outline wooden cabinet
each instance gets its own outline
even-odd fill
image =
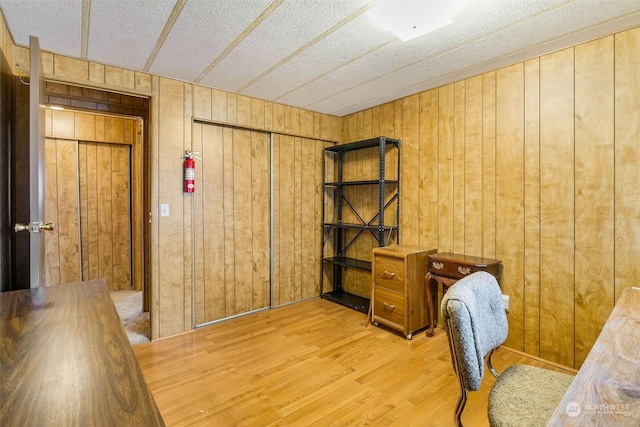
[[[403,333],[407,339],[411,339],[413,333],[427,326],[429,322],[428,313],[423,286],[423,279],[428,269],[428,256],[438,250],[406,245],[398,245],[376,248],[372,252],[372,278],[373,282],[372,291],[372,320],[374,324],[382,324]]]

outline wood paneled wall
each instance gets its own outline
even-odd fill
[[[43,64],[47,80],[151,97],[150,140],[151,241],[149,259],[151,274],[151,338],[163,337],[191,330],[196,322],[193,302],[195,270],[193,248],[200,213],[193,211],[191,202],[182,191],[184,151],[193,148],[193,120],[216,124],[233,125],[242,128],[316,140],[339,142],[342,135],[340,118],[165,78],[146,73],[129,70],[47,52],[43,52]],[[15,46],[15,61],[28,70],[28,49]],[[170,217],[159,218],[159,206],[162,202],[170,206]],[[319,281],[316,276],[310,286],[315,286]],[[319,248],[319,231],[317,240],[313,246]],[[296,260],[280,259],[284,263]]]
[[[194,121],[206,124],[220,124],[248,130],[270,132],[295,137],[339,141],[341,128],[340,119],[334,117],[164,78],[152,76],[151,122],[152,218],[152,304],[157,306],[156,317],[152,311],[152,337],[166,336],[190,330],[197,321],[202,308],[193,306],[194,278],[197,292],[202,279],[194,260],[193,248],[199,248],[198,239],[205,239],[202,245],[217,236],[214,232],[200,234],[198,223],[204,221],[202,212],[193,209],[190,197],[182,192],[184,151],[190,149],[198,152]],[[224,267],[249,274],[244,263],[248,260],[228,257],[225,251],[225,259],[233,264]],[[271,267],[261,261],[254,266],[259,270],[253,280],[261,280]],[[223,173],[224,184],[220,183],[217,191],[228,192],[234,177]],[[159,218],[158,206],[163,203],[170,204],[170,217]],[[290,254],[294,259],[279,258],[280,265],[288,264],[295,265],[297,254]],[[269,205],[264,205],[260,221],[269,220]],[[247,162],[253,156],[261,153],[237,152]],[[242,234],[248,231],[235,224],[235,230]],[[235,244],[228,243],[224,250],[234,250]],[[251,295],[250,300],[257,304],[260,298]],[[233,159],[225,157],[224,162],[230,166]],[[216,161],[206,156],[203,163]],[[236,152],[227,149],[225,156]],[[237,287],[243,285],[235,278]],[[296,239],[304,238],[300,234]]]
[[[511,296],[511,309],[508,315],[510,330],[507,346],[571,367],[580,367],[623,288],[639,284],[640,269],[636,261],[640,251],[640,186],[636,171],[640,169],[640,146],[636,143],[640,125],[640,29],[633,29],[343,117],[343,142],[381,135],[402,138],[401,242],[474,255],[499,258],[504,262],[503,293]]]
[[[193,250],[197,237],[197,224],[203,221],[200,213],[192,209],[192,204],[182,190],[183,172],[183,158],[185,150],[194,148],[193,126],[194,120],[280,134],[308,139],[339,142],[341,137],[341,118],[309,111],[143,73],[44,52],[43,63],[48,80],[146,96],[151,98],[150,140],[151,248],[149,255],[151,274],[151,338],[164,337],[191,330],[196,322],[194,300],[194,274],[199,281]],[[28,70],[28,49],[16,47],[16,61]],[[162,202],[170,206],[170,217],[159,218],[159,206]],[[281,262],[295,262],[283,258]],[[311,286],[316,286],[316,275]],[[319,236],[314,248],[319,246]]]

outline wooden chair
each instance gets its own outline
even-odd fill
[[[507,339],[508,325],[499,286],[494,276],[485,272],[477,272],[463,278],[450,287],[444,296],[441,305],[445,328],[449,342],[453,366],[460,383],[461,393],[455,409],[454,420],[457,426],[462,426],[461,418],[467,399],[468,391],[479,391],[484,372],[486,355],[488,368],[497,379],[490,392],[488,410],[488,417],[491,426],[545,426],[573,379],[572,375],[526,365],[513,365],[498,376],[491,363],[491,353]]]

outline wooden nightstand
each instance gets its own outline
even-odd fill
[[[423,277],[427,272],[428,256],[438,250],[406,245],[399,245],[376,248],[372,250],[372,294],[371,298],[372,312],[372,322],[376,325],[380,323],[403,333],[407,339],[411,339],[414,332],[428,326],[428,312],[423,294]]]
[[[425,334],[430,337],[433,336],[438,310],[434,308],[433,301],[437,299],[438,286],[442,285],[444,292],[458,280],[468,275],[478,271],[485,271],[495,276],[499,284],[502,271],[502,263],[500,260],[452,253],[437,253],[429,255],[428,260],[428,271],[424,277],[424,286],[429,314],[429,327]]]

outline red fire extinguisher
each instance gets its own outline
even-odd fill
[[[195,159],[203,161],[196,156],[195,157],[196,152],[188,151],[185,151],[184,172],[184,193],[193,193],[195,190],[195,165],[196,167]]]

